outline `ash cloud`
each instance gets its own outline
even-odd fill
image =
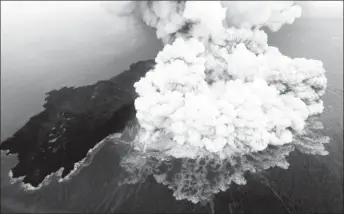
[[[322,155],[327,154],[323,144],[329,142],[329,138],[316,135],[312,129],[312,118],[323,112],[323,103],[320,98],[325,92],[327,82],[322,62],[317,60],[301,58],[292,59],[280,53],[278,48],[269,46],[267,35],[261,28],[265,26],[274,31],[279,30],[283,24],[292,24],[295,19],[301,17],[301,7],[291,2],[272,2],[166,1],[157,2],[137,2],[133,10],[147,25],[156,29],[157,37],[162,40],[165,46],[155,59],[156,66],[134,85],[138,96],[135,101],[137,123],[135,127],[137,131],[131,142],[136,151],[123,158],[122,165],[129,172],[128,183],[138,182],[153,173],[157,181],[166,185],[173,190],[176,198],[189,200],[194,203],[210,200],[211,195],[228,189],[231,181],[245,185],[244,172],[255,172],[273,167],[289,168],[285,157],[296,148],[304,153]],[[180,171],[173,170],[173,163],[179,159],[181,163]],[[211,172],[216,174],[214,183],[209,182],[207,174]],[[159,172],[158,168],[167,164],[172,164],[163,172]]]
[[[292,2],[265,2],[261,3],[249,2],[168,2],[138,2],[144,22],[157,29],[157,34],[166,44],[163,50],[157,55],[155,68],[147,73],[148,74],[134,85],[139,96],[135,101],[138,120],[144,132],[152,139],[158,136],[164,136],[178,147],[189,146],[210,151],[221,153],[226,146],[231,147],[233,155],[261,151],[269,145],[280,145],[292,143],[294,133],[301,133],[308,117],[322,112],[323,106],[320,97],[324,94],[326,86],[325,70],[321,61],[300,58],[292,59],[281,54],[277,48],[268,46],[266,34],[258,28],[266,26],[276,29],[300,16],[300,6],[294,6]],[[192,25],[187,32],[181,30],[185,24]]]

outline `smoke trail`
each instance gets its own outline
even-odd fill
[[[260,28],[265,26],[276,32],[283,24],[290,24],[301,15],[301,8],[291,2],[255,2],[175,1],[171,2],[165,1],[153,2],[136,2],[136,11],[147,25],[156,28],[157,37],[164,41],[165,47],[155,58],[156,66],[134,85],[138,96],[135,102],[137,122],[131,144],[136,149],[123,158],[122,165],[128,172],[128,183],[138,182],[153,173],[157,181],[173,189],[176,199],[187,199],[195,203],[209,200],[213,194],[227,189],[232,181],[239,184],[245,184],[244,173],[260,171],[276,166],[286,169],[289,165],[285,157],[296,148],[306,153],[324,155],[328,154],[322,145],[330,140],[314,134],[309,118],[323,112],[323,104],[320,98],[324,94],[327,82],[322,62],[301,58],[292,59],[281,54],[277,48],[267,45],[267,35]]]

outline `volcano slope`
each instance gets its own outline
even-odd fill
[[[93,148],[107,136],[113,133],[121,132],[129,120],[134,118],[136,113],[134,103],[136,95],[133,84],[146,74],[154,65],[154,60],[147,60],[138,62],[131,65],[129,69],[110,79],[105,81],[100,81],[92,85],[74,88],[75,87],[66,87],[48,92],[46,97],[43,111],[29,119],[29,121],[12,136],[1,143],[0,149],[8,154],[16,154],[19,162],[11,169],[10,174],[13,178],[22,179],[24,184],[37,188],[44,180],[48,175],[60,171],[62,179],[69,175],[73,170],[77,163],[85,158],[89,150]]]

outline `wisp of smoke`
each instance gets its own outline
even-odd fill
[[[323,104],[320,98],[324,94],[327,82],[323,65],[321,61],[300,58],[292,59],[281,54],[277,48],[268,45],[266,33],[260,28],[264,26],[276,31],[285,23],[290,24],[301,15],[301,8],[292,2],[272,2],[166,1],[149,2],[134,2],[136,12],[146,24],[156,29],[157,37],[163,41],[165,46],[155,59],[156,66],[134,85],[138,96],[135,102],[137,121],[136,125],[128,130],[136,130],[130,142],[135,149],[122,159],[122,166],[128,171],[128,183],[137,182],[148,175],[153,174],[157,181],[173,189],[176,198],[189,200],[195,203],[209,200],[214,193],[228,189],[231,182],[242,184],[246,182],[243,176],[245,172],[255,172],[276,166],[284,168],[289,167],[285,157],[296,148],[304,152],[312,154],[327,155],[323,144],[329,142],[329,138],[317,136],[310,137],[312,128],[311,118],[323,111]]]

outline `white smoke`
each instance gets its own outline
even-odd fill
[[[142,10],[144,4],[147,8],[143,10],[143,18],[149,25],[157,27],[157,36],[171,42],[172,34],[179,34],[170,46],[168,43],[156,58],[156,67],[134,85],[139,96],[135,102],[138,121],[150,139],[154,136],[168,136],[166,140],[171,140],[179,147],[188,146],[204,148],[213,152],[221,152],[225,146],[231,147],[233,153],[240,154],[264,150],[268,145],[280,145],[292,142],[293,133],[302,131],[306,120],[309,116],[323,112],[322,103],[319,98],[324,92],[326,85],[325,71],[320,60],[292,59],[281,54],[276,47],[268,47],[266,34],[258,29],[242,28],[238,29],[235,27],[269,26],[280,26],[284,23],[289,23],[301,14],[294,12],[298,7],[289,2],[227,2],[223,4],[219,2],[199,2],[193,1],[184,3],[160,1],[140,4]],[[223,23],[226,18],[226,10],[223,5],[228,7],[227,18],[234,23],[234,27],[226,28]],[[186,33],[180,31],[187,22],[192,25]],[[198,148],[191,148],[196,152]],[[175,155],[181,156],[178,151]]]
[[[200,170],[201,175],[180,186],[187,186],[195,191],[200,188],[210,193],[200,193],[188,195],[191,191],[181,191],[175,184],[181,184],[176,177],[172,182],[164,177],[156,176],[157,180],[167,185],[175,191],[179,199],[185,198],[194,202],[207,199],[209,195],[228,188],[231,180],[244,184],[243,175],[245,171],[253,172],[275,166],[286,168],[288,164],[284,157],[295,148],[310,153],[326,155],[323,144],[329,141],[319,137],[312,141],[314,147],[303,136],[306,132],[307,118],[323,112],[323,104],[320,98],[324,94],[327,82],[322,62],[300,58],[292,59],[281,54],[277,48],[268,45],[266,33],[259,28],[265,26],[276,32],[283,24],[290,24],[301,15],[301,8],[292,2],[260,2],[172,1],[159,1],[157,2],[137,2],[137,9],[145,23],[157,29],[157,35],[165,44],[164,49],[155,58],[156,66],[134,85],[138,96],[135,102],[139,129],[134,141],[137,151],[124,160],[123,165],[127,169],[140,169],[149,174],[156,167],[169,157],[180,158],[186,163],[191,159],[198,163],[201,159],[217,161],[220,167],[214,171],[222,174],[215,183],[215,187],[208,188],[190,185],[202,179],[208,172]],[[158,159],[157,165],[145,164],[146,157]],[[180,176],[190,173],[198,174],[186,166]],[[234,171],[228,172],[222,168],[228,162]],[[254,157],[254,161],[246,161],[245,156]]]
[[[227,9],[227,20],[229,24],[233,25],[238,28],[249,28],[256,27],[265,26],[269,27],[272,31],[278,31],[283,24],[292,24],[295,18],[299,18],[301,15],[301,7],[297,5],[294,5],[293,1],[244,1],[246,2],[238,1],[223,1],[222,3]]]

